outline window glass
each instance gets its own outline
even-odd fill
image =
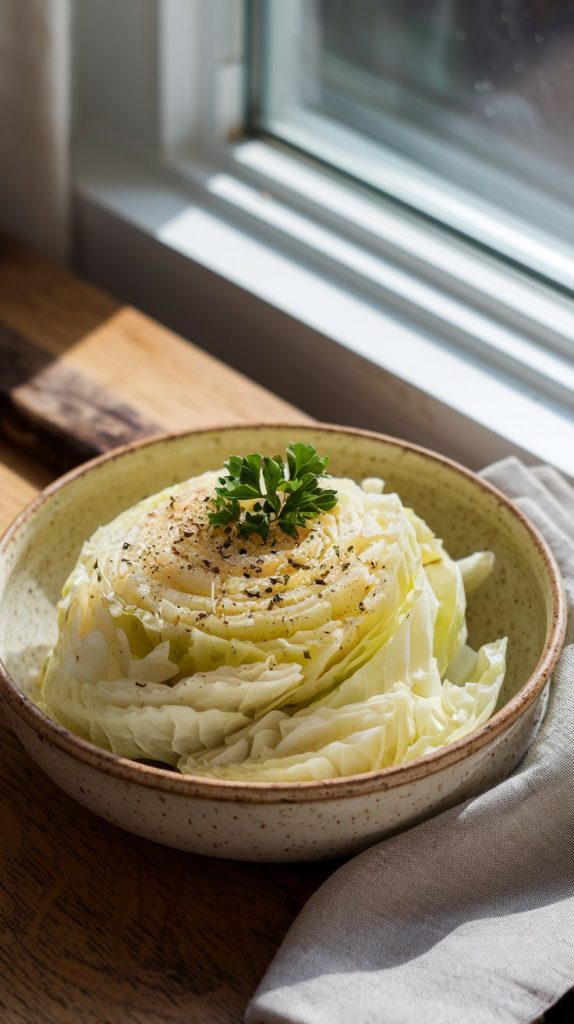
[[[280,0],[268,0],[260,8],[263,14],[260,38],[256,127],[313,153],[430,214],[531,266],[566,283],[574,231],[574,2],[568,0]],[[561,267],[552,269],[552,249]],[[523,249],[515,232],[523,231]],[[549,262],[544,265],[544,245]]]

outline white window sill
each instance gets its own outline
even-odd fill
[[[462,249],[457,272],[460,296],[456,301],[404,269],[360,245],[338,238],[333,231],[265,194],[230,169],[195,172],[195,184],[166,169],[156,168],[100,142],[82,147],[77,164],[78,264],[85,273],[320,418],[368,426],[413,439],[477,467],[511,452],[550,463],[574,477],[573,366],[567,354],[534,344],[515,330],[493,326],[490,318],[466,307],[462,300],[473,270]],[[485,346],[456,348],[443,325],[452,323],[465,338],[484,330]],[[512,278],[518,323],[528,299],[528,288]],[[557,307],[563,334],[571,328],[572,313],[566,303]],[[494,294],[496,277],[491,267],[484,280]],[[433,255],[437,267],[442,257],[438,240]],[[282,156],[269,149],[276,167]],[[538,378],[545,383],[542,392],[535,386]],[[278,179],[276,196],[285,187]],[[541,292],[533,308],[545,299]]]

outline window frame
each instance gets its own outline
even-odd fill
[[[559,238],[520,217],[521,208],[535,207],[539,223],[563,224],[564,206],[553,193],[552,183],[557,181],[546,163],[539,164],[538,178],[545,178],[550,190],[542,196],[534,183],[515,178],[510,170],[524,163],[524,151],[510,140],[506,145],[510,165],[507,172],[498,167],[478,166],[477,158],[462,151],[460,141],[454,144],[426,135],[413,124],[403,122],[382,111],[378,112],[331,88],[333,106],[342,116],[337,120],[322,112],[307,109],[286,75],[266,73],[261,56],[261,27],[249,50],[250,63],[248,117],[249,129],[316,159],[378,195],[395,200],[425,218],[508,261],[552,287],[561,289],[571,298],[574,294],[574,257]],[[283,62],[289,66],[296,64],[298,55],[293,33],[289,32],[288,6],[275,3],[279,17],[269,14],[266,0],[249,0],[250,17],[262,25],[267,20],[269,32],[283,39]],[[434,169],[436,154],[447,147],[449,164],[456,166],[456,176],[447,179]],[[280,94],[266,105],[280,112],[267,117],[257,99],[266,85]],[[489,181],[489,188],[501,197],[496,207],[480,196],[479,180]],[[481,136],[485,148],[490,140],[483,126],[472,124],[472,136]],[[304,0],[288,0],[289,4],[301,6]],[[531,164],[538,165],[535,152],[529,158]],[[463,125],[460,113],[450,116]],[[353,126],[344,118],[352,111]],[[568,226],[574,231],[574,212]],[[427,120],[433,111],[432,104],[427,112]]]

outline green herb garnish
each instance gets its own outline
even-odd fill
[[[338,500],[336,491],[320,487],[319,480],[329,475],[325,472],[329,459],[318,455],[314,445],[294,442],[286,450],[286,463],[281,456],[267,457],[255,453],[245,457],[231,456],[225,464],[227,475],[220,477],[215,496],[209,503],[212,509],[208,514],[209,523],[215,527],[234,525],[239,535],[243,537],[258,533],[266,542],[272,525],[276,525],[289,536],[297,539],[298,527],[304,527],[308,521],[333,508]]]

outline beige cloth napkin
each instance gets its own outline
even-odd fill
[[[526,758],[512,776],[489,791],[372,848],[343,865],[312,897],[289,931],[247,1011],[248,1024],[470,1024],[513,1024],[534,1021],[574,984],[574,490],[550,467],[528,469],[512,457],[485,470],[482,475],[512,497],[543,533],[561,564],[570,605],[569,637],[554,675],[548,708],[542,727]]]

